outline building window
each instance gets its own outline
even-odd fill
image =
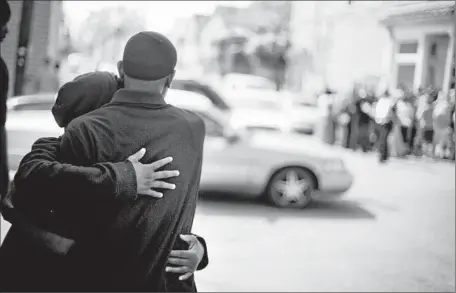
[[[398,65],[397,84],[399,86],[404,86],[409,89],[413,89],[414,87],[414,82],[415,68],[415,64],[404,64],[402,65]]]
[[[403,43],[399,45],[399,53],[402,54],[413,54],[417,53],[418,45],[418,43],[416,42],[406,42],[408,43]]]

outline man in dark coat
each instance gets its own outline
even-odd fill
[[[60,138],[41,138],[32,147],[32,151],[23,158],[15,177],[13,190],[3,204],[5,218],[13,224],[4,245],[0,250],[0,290],[27,291],[33,290],[48,291],[59,291],[71,288],[65,283],[64,256],[74,244],[73,240],[62,237],[51,232],[56,228],[43,213],[53,203],[55,195],[73,203],[79,197],[87,203],[92,202],[128,201],[138,194],[161,196],[149,188],[174,188],[163,180],[177,175],[175,171],[153,171],[171,161],[167,158],[151,164],[142,164],[138,161],[145,153],[132,155],[127,161],[116,163],[102,163],[89,167],[81,167],[63,164],[58,161],[58,155],[60,142]],[[114,93],[122,84],[112,73],[96,72],[83,75],[62,87],[57,96],[57,101],[53,108],[54,117],[60,126],[64,127],[73,119],[83,114],[98,108],[110,101]],[[174,282],[169,288],[173,291],[191,291],[192,284],[188,278],[194,270],[201,270],[208,264],[207,249],[203,238],[191,235],[184,235],[176,247],[183,247],[185,242],[189,243],[188,250],[175,250],[171,254],[185,254],[185,265],[191,267],[191,272],[182,272],[178,282]],[[171,256],[168,261],[172,266],[175,257]],[[39,269],[44,262],[47,267]],[[37,196],[37,191],[46,191]],[[43,226],[50,228],[43,231]],[[13,209],[12,202],[17,203]],[[151,181],[150,176],[156,179]],[[73,186],[79,188],[67,188]]]
[[[59,220],[68,227],[66,234],[77,241],[70,252],[77,275],[86,274],[82,279],[89,280],[87,284],[81,284],[80,278],[74,281],[84,287],[99,290],[168,291],[172,282],[169,271],[165,269],[167,260],[180,234],[191,234],[201,173],[205,127],[203,120],[194,113],[171,106],[165,102],[164,97],[173,79],[178,55],[173,44],[163,35],[153,32],[141,32],[130,38],[125,47],[123,58],[119,63],[119,72],[123,73],[125,88],[117,91],[110,103],[96,110],[72,120],[66,129],[61,141],[60,154],[63,161],[70,164],[87,166],[106,161],[116,162],[124,160],[132,153],[141,148],[147,149],[143,162],[150,162],[165,155],[173,156],[174,160],[169,166],[179,170],[181,175],[170,181],[176,185],[176,189],[168,191],[161,200],[139,197],[135,202],[92,205],[69,205],[63,201],[55,201],[60,210]],[[174,264],[181,265],[181,255],[175,255]],[[80,216],[80,210],[84,210],[85,217]]]
[[[7,67],[4,61],[0,55],[0,199],[5,195],[8,189],[9,179],[8,173],[7,154],[7,146],[5,125],[6,123],[6,114],[7,108],[6,104],[8,92],[9,80],[9,76]],[[0,0],[0,45],[5,38],[8,31],[7,27],[10,17],[10,10],[9,5],[6,0]]]

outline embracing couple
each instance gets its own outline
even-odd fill
[[[208,265],[207,249],[204,239],[191,233],[196,206],[201,172],[205,126],[203,121],[195,114],[169,105],[163,100],[174,76],[178,56],[174,45],[163,35],[153,32],[140,32],[129,39],[124,49],[123,60],[118,62],[119,78],[104,71],[85,74],[66,84],[59,91],[52,112],[57,123],[66,130],[60,138],[42,138],[35,142],[30,153],[23,158],[8,194],[1,202],[2,214],[12,225],[0,250],[0,291],[196,291],[193,273]]]

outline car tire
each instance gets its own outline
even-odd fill
[[[282,208],[299,208],[301,209],[307,207],[312,201],[312,193],[314,192],[316,185],[315,178],[311,172],[303,168],[295,167],[286,167],[276,172],[271,178],[266,190],[266,196],[268,201],[275,206]]]

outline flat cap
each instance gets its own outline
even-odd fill
[[[123,64],[125,74],[133,78],[146,81],[150,81],[162,79],[173,72],[177,63],[177,52],[175,47],[170,40],[163,35],[156,32],[149,31],[145,31],[136,34],[129,39],[125,47],[123,55]]]

